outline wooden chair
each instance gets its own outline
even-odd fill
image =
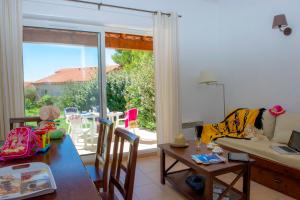
[[[10,118],[9,123],[10,121],[10,130],[11,130],[16,127],[23,126],[26,124],[24,123],[31,122],[36,122],[37,124],[43,120],[39,119],[41,118],[37,116],[35,117],[24,117],[14,118]]]
[[[99,129],[99,133],[97,145],[96,157],[95,164],[86,166],[87,170],[97,189],[98,190],[102,187],[104,192],[107,192],[108,188],[108,179],[110,155],[110,150],[111,146],[112,136],[114,125],[110,120],[104,119],[99,119],[99,123],[100,125]]]
[[[114,142],[113,159],[111,168],[111,172],[109,184],[109,192],[105,192],[100,194],[103,200],[107,200],[118,199],[115,192],[114,193],[114,188],[116,188],[123,198],[125,200],[132,200],[133,194],[134,183],[137,158],[137,154],[139,141],[139,137],[125,129],[117,128],[114,133],[115,138]],[[128,159],[124,166],[123,159],[123,150],[125,141],[129,142],[129,146]],[[125,177],[121,176],[121,170],[123,170]]]

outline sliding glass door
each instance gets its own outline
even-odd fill
[[[100,33],[87,32],[66,30],[24,27],[23,42],[24,83],[25,99],[25,110],[26,116],[37,116],[41,107],[47,105],[56,105],[60,110],[60,117],[54,120],[58,128],[63,128],[71,137],[80,155],[86,154],[95,153],[97,144],[97,127],[96,120],[102,115],[100,103],[101,97],[101,92],[99,84],[100,71],[99,62],[100,58],[99,43]]]

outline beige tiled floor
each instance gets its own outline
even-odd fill
[[[157,200],[161,199],[166,200],[185,200],[186,198],[181,195],[181,194],[177,192],[167,183],[164,185],[160,185],[160,165],[158,156],[150,156],[152,157],[139,158],[138,161],[137,166],[135,183],[134,192],[134,200]],[[251,200],[290,200],[294,199],[283,194],[268,188],[255,182],[251,182]],[[220,178],[225,181],[230,181],[235,176],[232,174],[226,174]],[[242,183],[240,180],[237,184],[236,188],[241,189]],[[173,161],[168,158],[167,161],[167,166]],[[182,165],[177,167],[182,169]]]

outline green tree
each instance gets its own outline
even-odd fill
[[[131,72],[131,70],[136,69],[142,70],[144,65],[153,64],[153,53],[149,51],[133,50],[116,50],[115,54],[113,55],[112,56],[112,60],[116,63],[123,67],[122,68],[128,72]]]
[[[139,69],[134,69],[131,74],[131,79],[130,84],[127,85],[126,89],[126,93],[125,97],[127,102],[127,109],[134,108],[138,108],[139,112],[138,121],[139,126],[147,128],[153,130],[155,129],[155,101],[154,78],[154,73],[153,66],[149,63],[143,66],[142,73]]]
[[[127,77],[125,89],[125,93],[124,97],[126,102],[126,109],[135,108],[139,110],[138,122],[139,126],[153,130],[155,129],[155,99],[154,78],[153,53],[146,51],[124,50],[116,50],[116,53],[112,57],[113,61],[122,66],[122,68],[126,73]]]

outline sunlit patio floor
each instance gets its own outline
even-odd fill
[[[157,136],[156,132],[140,128],[136,128],[133,130],[129,130],[140,137],[139,150],[145,150],[156,149],[157,147]],[[75,146],[78,151],[79,154],[82,155],[92,154],[96,152],[97,142],[97,138],[95,137],[92,139],[88,139],[85,145],[85,139],[82,137],[78,137],[78,139],[74,138],[71,134],[71,137]],[[128,152],[129,146],[125,144],[124,149],[125,153],[127,150]],[[123,126],[118,126],[121,127]],[[112,152],[112,147],[111,150]]]

